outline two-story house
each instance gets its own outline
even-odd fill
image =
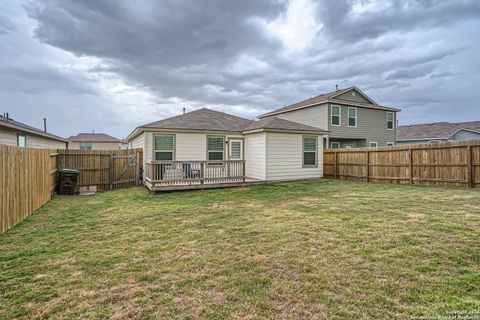
[[[395,145],[396,137],[396,114],[400,109],[379,105],[359,89],[354,86],[317,96],[270,112],[259,116],[260,119],[276,117],[330,131],[325,143],[331,148],[368,147],[391,146]]]

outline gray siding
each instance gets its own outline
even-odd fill
[[[456,141],[469,140],[480,140],[480,134],[478,133],[473,132],[464,130],[460,130],[451,138]]]
[[[357,90],[353,89],[352,89],[338,96],[334,97],[334,99],[337,99],[350,101],[364,103],[373,103],[371,102],[360,94]]]
[[[377,142],[379,146],[385,146],[387,142],[395,142],[396,132],[396,116],[394,112],[394,130],[387,130],[387,124],[386,119],[387,115],[387,111],[383,110],[377,110],[369,108],[365,108],[357,107],[357,127],[348,127],[348,105],[333,104],[341,107],[341,126],[332,126],[330,121],[331,111],[330,104],[328,108],[328,120],[330,133],[329,134],[331,141],[335,141],[335,138],[352,139],[350,140],[362,139],[366,139],[366,144],[368,147],[369,142]]]
[[[13,145],[17,145],[17,133],[13,131],[0,129],[0,144]]]
[[[288,112],[277,115],[278,118],[316,127],[326,130],[328,130],[328,115],[327,104],[323,104],[314,106]]]

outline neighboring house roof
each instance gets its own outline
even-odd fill
[[[73,136],[69,137],[69,140],[75,142],[94,142],[119,143],[123,143],[123,141],[119,139],[109,135],[102,133],[80,133],[75,136]]]
[[[362,107],[370,108],[374,108],[384,110],[399,112],[400,109],[393,108],[379,105],[365,94],[361,90],[354,86],[348,88],[342,89],[332,92],[327,93],[295,103],[272,111],[258,116],[261,118],[282,113],[286,112],[305,108],[325,103],[340,103],[354,105]],[[370,104],[357,102],[348,100],[343,100],[334,98],[351,90],[356,90],[369,101],[371,102]]]
[[[314,132],[318,132],[320,133],[325,132],[329,132],[318,128],[286,120],[275,117],[264,119],[253,122],[243,130],[247,132],[259,130],[279,130],[291,131]]]
[[[399,126],[397,129],[397,141],[422,140],[431,140],[440,139],[442,140],[451,138],[454,134],[461,130],[471,131],[480,133],[480,121],[471,121],[473,122],[453,123],[447,122],[429,123],[425,124],[405,125]]]
[[[219,132],[231,132],[240,133],[257,130],[279,130],[290,131],[313,132],[328,132],[317,128],[308,126],[298,123],[281,119],[274,120],[268,119],[255,121],[213,110],[207,108],[203,108],[197,110],[155,122],[140,126],[133,131],[125,140],[128,141],[144,130],[166,130],[177,131],[181,130],[194,131]]]
[[[16,130],[35,135],[40,136],[54,140],[64,142],[70,142],[66,139],[61,137],[44,131],[17,121],[9,117],[8,119],[5,117],[0,115],[0,127],[3,127]]]

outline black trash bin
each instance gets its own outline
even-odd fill
[[[77,193],[78,187],[78,178],[80,171],[75,169],[60,169],[58,175],[57,190],[57,194],[64,195],[73,195]]]

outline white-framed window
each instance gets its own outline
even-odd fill
[[[318,138],[315,136],[304,136],[303,139],[303,166],[306,167],[310,167],[317,166],[317,154]]]
[[[336,149],[340,148],[340,142],[331,142],[330,145],[331,149]]]
[[[340,126],[341,124],[341,110],[340,106],[336,106],[332,105],[331,108],[331,125],[334,126]]]
[[[357,108],[353,107],[348,107],[348,127],[357,127]]]
[[[225,159],[224,155],[225,143],[225,137],[221,136],[207,136],[207,160],[212,161],[220,161]]]
[[[17,139],[17,146],[22,147],[26,147],[26,136],[24,135],[18,134]]]
[[[386,146],[395,146],[394,142],[388,142],[387,141]]]
[[[92,150],[92,142],[80,142],[79,144],[80,146],[80,150]]]
[[[386,115],[386,126],[387,130],[394,130],[394,113],[392,112],[387,112]]]
[[[371,141],[369,144],[369,147],[374,148],[378,147],[378,143],[376,142]]]
[[[155,160],[159,160],[168,161],[174,160],[174,151],[175,139],[174,135],[155,135],[154,138],[154,148]]]

